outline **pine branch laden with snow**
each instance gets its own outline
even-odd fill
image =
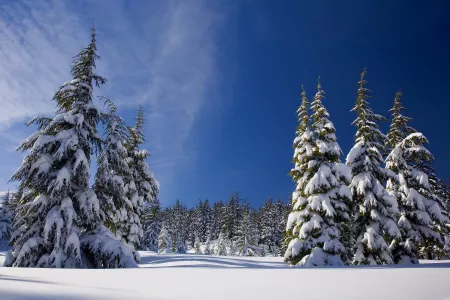
[[[443,239],[436,230],[435,224],[445,226],[449,221],[448,217],[444,214],[437,200],[439,198],[433,192],[429,181],[428,168],[423,168],[424,165],[431,164],[433,160],[433,155],[423,146],[429,141],[420,133],[414,133],[409,135],[392,150],[387,159],[387,167],[397,172],[397,182],[398,186],[395,190],[399,205],[400,215],[398,222],[398,227],[400,228],[401,236],[393,242],[392,249],[393,247],[394,258],[397,263],[418,263],[418,257],[419,247],[427,247],[429,244],[443,246]]]
[[[84,252],[87,257],[89,264],[96,268],[138,268],[136,261],[138,261],[136,255],[131,248],[127,246],[122,242],[116,239],[112,232],[106,227],[101,227],[91,234],[82,236],[80,242]]]
[[[351,195],[347,185],[350,179],[350,173],[347,167],[339,162],[341,151],[336,139],[334,126],[329,119],[329,115],[322,102],[324,95],[319,79],[317,92],[312,103],[313,117],[314,139],[308,139],[308,144],[313,145],[313,153],[308,153],[305,161],[305,168],[301,178],[295,178],[298,186],[293,194],[293,206],[286,225],[287,238],[290,239],[285,255],[285,260],[292,265],[310,266],[343,265],[342,259],[345,255],[345,248],[341,241],[345,228],[344,224],[349,220],[348,205],[351,200]]]
[[[11,179],[20,182],[20,200],[15,201],[14,228],[11,238],[13,252],[9,257],[7,266],[28,267],[80,268],[85,267],[82,253],[88,251],[87,244],[80,243],[85,236],[95,235],[101,225],[99,202],[95,193],[89,186],[91,153],[100,147],[101,141],[96,129],[101,115],[93,103],[93,84],[101,85],[106,80],[94,73],[96,59],[95,32],[93,31],[91,44],[76,56],[72,68],[73,80],[64,84],[54,96],[58,109],[58,114],[51,120],[42,120],[36,133],[22,143],[19,149],[29,151],[22,164]],[[121,260],[127,260],[127,253],[122,253]],[[103,248],[97,248],[97,253],[103,253]],[[112,252],[104,252],[104,256],[113,255]]]
[[[370,92],[365,86],[367,82],[364,78],[367,70],[362,71],[355,107],[351,110],[357,112],[357,119],[352,123],[358,128],[355,137],[355,144],[348,154],[346,162],[352,172],[351,189],[353,196],[354,209],[353,214],[355,216],[353,228],[355,243],[354,249],[353,264],[392,264],[393,260],[389,248],[389,243],[393,240],[400,237],[400,233],[395,221],[395,215],[398,211],[396,199],[385,190],[384,185],[386,181],[392,174],[382,167],[384,148],[386,138],[380,131],[377,124],[378,121],[385,120],[382,116],[375,114],[371,109],[367,100]]]
[[[148,151],[138,149],[146,141],[143,132],[143,125],[145,121],[142,108],[141,106],[138,113],[136,124],[133,128],[128,128],[129,132],[129,137],[125,145],[128,154],[127,163],[131,173],[131,179],[125,185],[126,194],[133,207],[130,220],[132,224],[128,231],[125,234],[133,239],[132,243],[137,250],[143,248],[141,244],[143,236],[143,230],[141,222],[145,206],[156,200],[159,190],[159,185],[155,178],[146,160],[150,155]]]

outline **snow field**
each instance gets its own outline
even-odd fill
[[[422,265],[414,267],[389,267],[385,266],[328,268],[293,268],[286,265],[280,257],[235,257],[186,254],[172,254],[160,255],[150,252],[141,252],[141,262],[139,269],[52,269],[0,268],[0,299],[183,299],[187,300],[210,299],[280,299],[419,299],[427,300],[436,299],[450,299],[450,286],[447,281],[450,276],[450,261],[432,262],[422,261]],[[4,252],[0,252],[0,263],[4,256]]]

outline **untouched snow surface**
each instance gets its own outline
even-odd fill
[[[404,268],[380,267],[307,268],[290,268],[278,257],[249,258],[245,257],[223,257],[188,254],[181,255],[173,254],[159,255],[149,252],[141,252],[141,269],[92,270],[0,268],[0,299],[161,299],[182,299],[186,300],[213,299],[331,299],[434,299],[439,300],[450,299],[450,285],[447,280],[450,276],[450,261],[432,262],[423,261],[421,266]],[[3,260],[5,252],[0,252],[0,264]]]

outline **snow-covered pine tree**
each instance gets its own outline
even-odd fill
[[[282,233],[282,229],[284,229],[280,226],[282,223],[282,206],[281,202],[274,204],[271,198],[264,203],[263,207],[259,210],[258,217],[258,221],[260,229],[260,235],[262,243],[267,246],[266,254],[269,253],[274,254],[278,253],[280,245]],[[278,206],[281,205],[281,207]],[[281,208],[281,210],[278,209]]]
[[[307,254],[298,252],[288,246],[292,241],[297,240],[298,234],[298,230],[304,221],[304,220],[295,218],[295,215],[302,214],[302,211],[306,208],[304,205],[307,200],[307,196],[305,192],[305,188],[309,174],[308,169],[309,162],[314,160],[313,152],[314,148],[313,132],[311,130],[310,125],[311,121],[309,113],[309,109],[310,103],[308,99],[303,85],[302,84],[301,105],[297,110],[298,120],[298,125],[296,131],[296,135],[293,142],[294,154],[293,160],[294,166],[289,173],[296,184],[295,192],[293,192],[291,201],[293,205],[292,213],[289,215],[290,221],[288,221],[285,234],[284,245],[287,249],[283,254],[285,257],[285,261],[289,261],[292,266],[296,264]]]
[[[290,240],[284,259],[292,265],[310,266],[343,265],[342,257],[345,253],[345,249],[341,241],[341,224],[349,220],[348,205],[351,200],[350,190],[347,185],[350,179],[350,173],[348,168],[339,162],[341,150],[336,140],[334,124],[329,120],[329,115],[322,102],[324,96],[319,77],[318,90],[312,103],[315,141],[309,129],[309,120],[305,116],[302,127],[306,131],[298,133],[299,138],[296,147],[295,156],[296,167],[291,173],[297,185],[296,190],[292,196],[293,207],[286,226],[287,236]],[[308,105],[303,105],[300,109],[305,110]]]
[[[355,106],[351,111],[357,112],[357,119],[352,123],[358,128],[355,137],[355,144],[347,156],[347,165],[352,169],[352,176],[351,187],[355,211],[352,213],[356,216],[353,229],[356,241],[352,263],[357,265],[364,264],[389,264],[394,263],[389,249],[389,244],[393,239],[401,237],[395,221],[395,215],[398,211],[396,199],[386,191],[384,187],[390,173],[382,167],[383,159],[382,155],[385,151],[386,138],[379,130],[377,122],[386,119],[382,116],[374,113],[370,107],[368,101],[370,90],[365,87],[367,83],[365,79],[366,69],[360,75],[359,87]]]
[[[430,243],[430,241],[427,241],[422,245],[421,252],[426,259],[439,259],[442,257],[447,257],[448,253],[445,249],[449,247],[448,240],[448,235],[450,234],[448,205],[446,199],[447,187],[445,183],[435,174],[435,170],[430,166],[425,169],[427,174],[429,183],[429,187],[432,199],[437,202],[440,208],[442,213],[448,221],[444,222],[439,222],[433,221],[433,230],[437,232],[442,236],[443,244],[434,243]]]
[[[186,253],[186,244],[182,234],[180,234],[176,236],[176,250],[175,248],[176,253]]]
[[[169,232],[166,228],[164,223],[163,222],[161,229],[161,231],[158,238],[158,253],[161,254],[172,253],[172,247],[173,241],[172,243],[172,238]]]
[[[212,218],[212,212],[210,204],[208,199],[207,199],[203,202],[203,206],[202,213],[203,214],[202,219],[203,222],[202,227],[204,228],[205,232],[204,236],[202,237],[204,242],[205,240],[206,242],[207,236],[211,236]]]
[[[144,248],[150,251],[158,251],[158,237],[161,230],[161,205],[159,200],[160,199],[156,198],[151,201],[145,206],[143,216],[142,218],[143,222],[143,244]]]
[[[219,235],[218,240],[217,249],[215,254],[219,256],[226,256],[227,254],[227,247],[228,241],[226,237],[226,235],[221,232]]]
[[[204,211],[204,207],[203,202],[204,201],[200,200],[197,204],[196,208],[195,225],[196,223],[195,229],[195,233],[199,238],[202,241],[206,241],[206,238],[207,234],[204,219],[205,216]]]
[[[127,162],[131,172],[133,180],[125,185],[127,197],[130,199],[134,209],[134,213],[129,217],[130,223],[134,223],[127,234],[133,237],[133,242],[135,249],[141,249],[141,241],[143,237],[143,231],[141,222],[141,218],[145,207],[147,205],[156,199],[159,192],[159,185],[155,178],[147,162],[147,159],[150,155],[147,150],[141,150],[140,148],[146,140],[143,132],[145,120],[142,107],[140,106],[134,127],[129,127],[129,137],[125,144],[128,155]]]
[[[200,246],[201,246],[200,240],[198,236],[196,236],[195,239],[194,246],[195,254],[202,254]]]
[[[240,193],[236,192],[231,195],[230,199],[223,210],[222,223],[223,224],[221,230],[224,234],[226,234],[228,239],[232,239],[236,234],[237,230],[238,230],[239,222],[242,216],[241,209],[241,199],[239,194]]]
[[[416,132],[413,128],[408,125],[408,122],[412,119],[405,116],[401,112],[406,108],[401,104],[402,91],[400,90],[395,94],[393,106],[389,111],[392,112],[392,120],[389,131],[387,135],[386,145],[388,149],[392,149],[396,147],[397,144],[401,142],[404,138],[410,134]]]
[[[117,238],[121,240],[132,249],[136,260],[138,261],[138,255],[136,252],[136,246],[139,245],[138,226],[135,222],[134,211],[133,205],[128,197],[125,189],[126,185],[133,181],[130,170],[126,161],[128,154],[123,142],[128,138],[128,132],[125,123],[121,117],[117,115],[117,108],[111,100],[106,99],[105,104],[108,108],[108,113],[102,114],[102,120],[105,126],[105,133],[106,137],[103,148],[98,157],[98,167],[95,179],[94,190],[100,203],[101,215],[103,223],[112,231]]]
[[[233,239],[234,244],[238,255],[243,256],[260,256],[260,251],[258,243],[259,239],[259,236],[254,224],[253,223],[251,213],[247,210],[243,212],[243,216],[238,228],[236,235]]]
[[[213,204],[212,212],[211,231],[210,229],[212,239],[217,239],[219,235],[219,233],[222,227],[222,222],[223,224],[222,218],[224,206],[222,201],[218,201]]]
[[[386,145],[389,151],[393,149],[409,135],[416,131],[407,124],[412,119],[405,116],[401,112],[405,109],[401,102],[402,92],[398,91],[395,95],[393,106],[390,110],[392,113],[392,120],[389,131],[387,135]],[[398,180],[397,176],[398,172],[397,165],[394,161],[390,161],[395,158],[393,156],[388,156],[386,160],[386,168],[392,171],[396,176],[389,176],[387,180],[386,189],[389,193],[397,199],[397,203],[401,202],[401,197],[398,191],[400,186]]]
[[[210,238],[211,237],[208,237],[205,243],[205,247],[203,251],[203,254],[207,255],[211,255],[212,253]]]
[[[186,236],[186,240],[188,243],[188,245],[193,246],[195,243],[195,238],[196,238],[195,234],[196,230],[195,217],[196,213],[194,209],[188,209],[186,213],[186,217],[185,224],[187,233]]]
[[[286,229],[289,216],[292,210],[292,195],[293,194],[289,195],[289,200],[282,208],[282,216],[281,227],[283,228],[281,238],[280,244],[281,244],[280,248],[277,254],[280,256],[284,257],[285,254],[288,248],[288,246],[290,242],[290,238],[289,233]]]
[[[430,244],[437,244],[442,246],[442,240],[440,234],[435,231],[434,223],[443,225],[449,221],[447,217],[443,214],[438,202],[432,191],[429,181],[426,165],[431,164],[434,159],[432,155],[424,146],[428,141],[422,133],[413,133],[408,136],[392,150],[387,159],[387,166],[397,172],[400,187],[398,189],[400,216],[398,223],[401,233],[401,238],[397,239],[392,245],[395,261],[398,263],[418,263],[418,256],[419,246],[427,246]]]
[[[11,194],[8,190],[8,192],[4,194],[0,200],[0,240],[4,240],[7,241],[10,239],[11,231],[11,213],[9,209],[10,205],[9,206],[11,199]]]
[[[20,182],[20,189],[23,193],[20,203],[15,214],[15,230],[12,235],[11,241],[14,251],[5,262],[7,266],[28,267],[82,268],[88,265],[101,268],[131,267],[136,266],[130,249],[120,242],[115,240],[112,235],[101,223],[99,203],[95,193],[89,186],[91,153],[100,147],[101,139],[97,132],[97,125],[101,115],[93,103],[93,85],[99,86],[105,83],[105,79],[95,73],[95,62],[99,57],[96,53],[95,32],[93,28],[91,43],[74,58],[71,73],[74,79],[63,84],[54,96],[58,109],[58,114],[50,121],[45,121],[38,131],[23,142],[18,149],[23,151],[30,150],[21,166],[12,176],[12,180]]]

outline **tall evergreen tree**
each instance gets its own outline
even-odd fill
[[[97,126],[101,115],[93,103],[93,87],[102,85],[107,81],[95,73],[95,62],[99,57],[96,53],[95,31],[92,29],[92,39],[88,47],[83,49],[74,59],[71,72],[73,79],[63,84],[54,96],[58,109],[58,114],[50,121],[45,121],[39,126],[38,131],[22,143],[18,149],[23,151],[30,150],[21,166],[12,176],[12,180],[19,181],[22,198],[15,214],[15,229],[11,241],[15,250],[8,258],[7,266],[31,267],[82,268],[87,260],[95,267],[109,268],[118,267],[136,266],[129,248],[112,238],[112,234],[102,226],[99,202],[94,192],[89,186],[91,154],[101,146],[101,140],[97,132]],[[82,260],[82,253],[86,254],[86,259]]]
[[[285,260],[290,262],[293,265],[297,264],[305,254],[297,251],[293,251],[292,247],[287,247],[291,242],[297,240],[299,226],[300,228],[305,220],[294,218],[294,215],[298,214],[302,214],[305,209],[305,204],[307,200],[307,196],[305,190],[309,174],[308,167],[310,161],[315,162],[313,153],[314,147],[314,139],[310,124],[311,120],[309,113],[310,102],[308,100],[305,89],[302,84],[301,104],[297,111],[299,124],[297,125],[296,136],[293,143],[294,153],[293,161],[294,167],[289,173],[296,184],[296,188],[292,195],[291,204],[292,202],[292,214],[289,215],[291,219],[286,228],[286,233],[284,243],[287,251],[284,252]]]
[[[241,199],[239,193],[235,191],[231,196],[223,211],[222,221],[222,226],[221,231],[226,235],[228,239],[232,239],[236,234],[238,230],[239,222],[241,218],[242,214],[241,209]]]
[[[203,254],[207,255],[211,255],[212,253],[210,238],[209,236],[206,241],[204,251],[203,249]]]
[[[430,163],[434,160],[433,155],[423,146],[429,141],[420,133],[413,133],[408,136],[392,150],[387,160],[387,166],[395,171],[398,175],[398,181],[400,186],[398,192],[400,213],[401,213],[398,223],[401,233],[401,237],[395,240],[392,247],[393,248],[394,258],[397,263],[418,263],[418,258],[419,246],[438,245],[442,246],[442,240],[440,235],[435,229],[434,223],[443,225],[448,222],[448,218],[443,214],[435,195],[432,190],[429,182],[428,169],[423,166]]]
[[[308,142],[308,148],[312,145],[313,152],[306,151],[305,156],[300,160],[303,164],[294,168],[302,171],[296,176],[297,188],[293,195],[293,210],[290,216],[286,227],[288,233],[293,237],[289,243],[284,259],[292,265],[300,264],[304,266],[343,265],[341,256],[346,252],[341,242],[341,229],[339,223],[347,221],[349,217],[347,204],[352,200],[347,185],[349,179],[349,171],[347,167],[339,162],[341,150],[336,140],[334,124],[329,120],[329,115],[322,102],[324,96],[319,77],[318,90],[312,103],[315,140],[308,134],[303,133],[304,140]]]
[[[227,247],[228,241],[225,235],[226,234],[220,233],[218,238],[218,242],[217,246],[216,255],[221,256],[227,256]]]
[[[368,101],[370,90],[366,88],[367,81],[365,80],[366,68],[360,75],[359,87],[355,107],[351,110],[357,113],[357,119],[352,123],[358,128],[355,137],[355,144],[347,156],[347,165],[351,168],[353,177],[350,186],[352,191],[355,208],[354,232],[356,240],[353,260],[353,264],[389,264],[393,263],[388,244],[393,240],[400,237],[400,233],[395,221],[395,215],[398,211],[396,199],[387,192],[384,187],[390,173],[382,167],[384,148],[387,139],[379,130],[377,122],[386,119],[380,115],[375,114],[369,106]],[[391,135],[393,139],[396,135]]]
[[[94,190],[99,200],[101,211],[101,216],[104,223],[114,234],[132,249],[136,260],[138,260],[138,255],[136,252],[136,246],[139,245],[139,223],[135,223],[136,218],[132,204],[126,193],[126,185],[133,181],[130,170],[126,161],[128,154],[123,142],[128,138],[128,131],[122,118],[116,114],[118,109],[108,98],[105,103],[108,107],[109,112],[103,115],[103,121],[105,125],[105,131],[106,137],[103,148],[98,157],[98,167],[95,179]]]
[[[196,225],[195,230],[196,235],[199,237],[200,241],[206,241],[207,234],[206,223],[204,219],[205,217],[204,207],[202,199],[198,201],[196,208],[196,214],[195,221]]]
[[[8,240],[10,239],[11,229],[11,213],[9,209],[10,208],[11,194],[9,191],[0,199],[0,240]]]
[[[160,254],[171,253],[172,251],[172,239],[171,235],[163,223],[161,229],[161,231],[158,237],[158,253]]]
[[[160,199],[156,198],[151,201],[145,206],[142,219],[143,219],[143,244],[144,248],[150,251],[158,251],[158,237],[161,230],[162,222],[161,209],[161,205],[159,200]]]
[[[128,155],[127,162],[132,175],[132,180],[126,184],[125,188],[127,196],[130,200],[133,206],[134,212],[130,218],[130,223],[134,223],[127,235],[137,237],[132,239],[135,249],[141,249],[141,243],[143,236],[143,231],[141,221],[145,206],[154,201],[155,201],[159,192],[159,185],[154,176],[147,162],[147,160],[150,154],[147,150],[141,150],[140,148],[146,140],[143,132],[145,120],[142,107],[140,106],[134,127],[129,128],[129,137],[125,145]]]
[[[410,134],[416,132],[413,128],[408,125],[408,123],[412,118],[407,117],[402,114],[402,110],[406,109],[402,105],[401,101],[402,93],[400,89],[395,95],[394,102],[392,109],[389,110],[392,112],[392,120],[389,131],[387,135],[387,145],[389,149],[393,149],[398,143],[402,142],[404,138]]]
[[[251,217],[250,211],[244,211],[242,220],[240,222],[236,235],[233,239],[234,244],[238,255],[243,256],[259,256],[260,250],[258,244],[259,236]]]
[[[279,200],[276,204],[270,199],[265,202],[263,206],[259,211],[258,215],[258,219],[261,241],[263,244],[267,246],[267,252],[274,254],[278,253],[279,249],[281,245],[282,233],[284,225],[282,222],[282,204]]]
[[[194,246],[195,254],[202,254],[200,246],[201,246],[200,240],[199,239],[197,235],[195,238]]]
[[[211,235],[209,236],[213,239],[217,239],[218,237],[223,224],[223,218],[222,220],[224,206],[222,201],[221,200],[217,202],[216,201],[213,205],[212,212],[211,231],[210,229]]]

